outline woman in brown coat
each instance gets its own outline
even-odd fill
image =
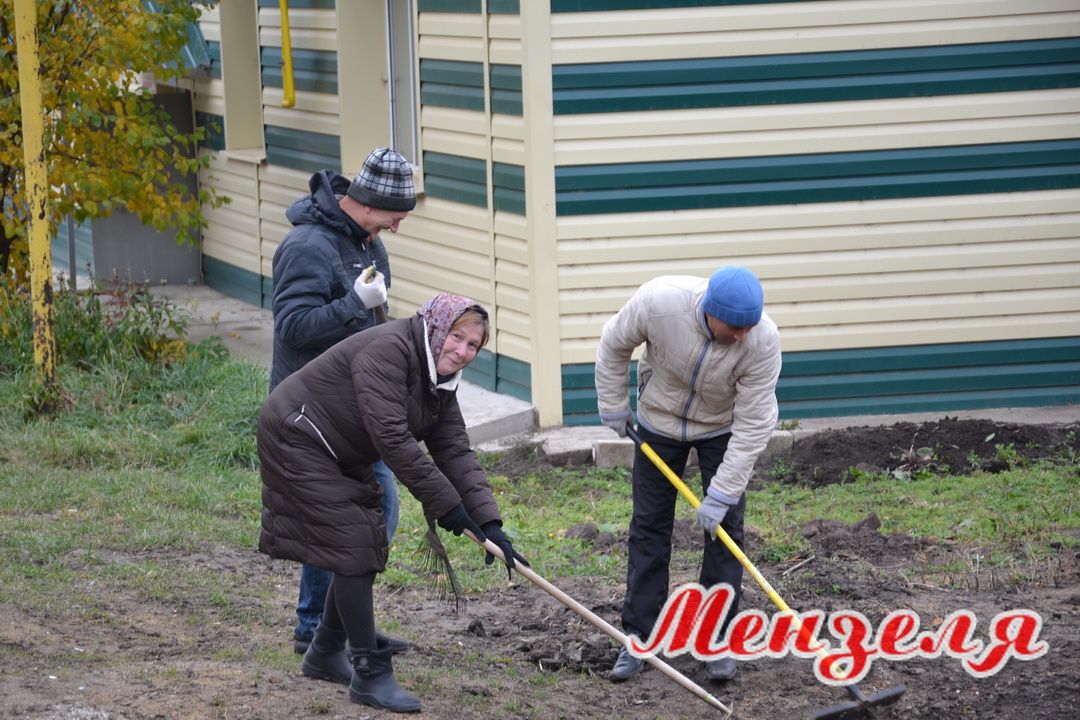
[[[374,327],[345,339],[276,386],[261,411],[257,435],[264,504],[259,549],[272,557],[299,561],[335,572],[321,620],[302,664],[305,675],[349,684],[352,701],[401,712],[419,711],[420,701],[396,685],[390,660],[394,648],[376,640],[372,594],[375,574],[385,569],[388,547],[380,503],[381,491],[370,465],[381,458],[440,526],[459,535],[467,529],[480,539],[488,538],[502,549],[509,567],[522,560],[504,534],[497,504],[469,442],[455,394],[461,372],[489,338],[488,313],[471,299],[442,293],[428,302],[414,316]],[[352,667],[345,653],[346,638],[352,649]]]

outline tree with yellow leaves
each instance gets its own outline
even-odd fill
[[[204,130],[186,134],[178,131],[139,80],[142,73],[151,73],[160,82],[169,82],[185,74],[180,52],[188,41],[188,28],[208,2],[161,0],[151,4],[141,0],[54,0],[36,3],[45,129],[44,145],[48,171],[50,227],[57,227],[61,218],[70,215],[79,221],[107,216],[122,207],[156,230],[176,229],[178,240],[190,240],[204,223],[202,205],[218,206],[225,200],[206,189],[194,194],[181,182],[182,175],[196,172],[208,162],[195,151]],[[0,189],[4,221],[0,235],[0,283],[19,288],[27,283],[27,237],[19,80],[12,3],[0,4],[0,82],[7,90],[0,102]]]

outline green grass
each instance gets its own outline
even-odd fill
[[[852,524],[874,511],[882,521],[882,534],[901,533],[932,541],[948,540],[988,548],[1003,558],[1020,556],[1035,559],[1053,552],[1053,545],[1075,546],[1076,535],[1067,531],[1080,528],[1080,483],[1075,466],[1049,463],[992,475],[926,477],[903,482],[889,477],[861,476],[856,482],[812,488],[773,484],[748,497],[749,522],[760,528],[768,544],[762,551],[772,560],[806,551],[796,529],[815,518],[828,518]]]
[[[220,569],[162,570],[162,553],[190,554],[222,546],[249,553],[256,548],[261,508],[254,435],[256,416],[266,394],[266,372],[226,358],[219,344],[208,342],[172,357],[168,364],[138,356],[60,367],[60,383],[69,405],[47,420],[22,411],[0,414],[0,600],[31,609],[77,597],[83,615],[108,615],[84,588],[96,581],[129,588],[139,597],[173,603],[194,592],[209,599],[210,612],[243,624],[259,620],[230,597]],[[1044,557],[1061,546],[1075,546],[1080,520],[1080,496],[1075,468],[1061,464],[1016,468],[1004,474],[967,477],[922,477],[908,481],[859,475],[856,482],[813,489],[775,484],[750,494],[748,522],[758,529],[762,541],[749,550],[754,560],[780,561],[808,551],[798,529],[815,517],[854,522],[873,510],[883,521],[882,532],[977,545],[992,562]],[[592,552],[588,542],[565,536],[571,526],[589,522],[610,533],[627,528],[632,498],[627,470],[588,468],[539,471],[515,478],[489,475],[511,539],[544,577],[588,576],[620,585],[626,568],[622,546],[605,553]],[[402,519],[387,571],[379,580],[384,585],[422,584],[430,581],[413,550],[423,544],[424,519],[418,503],[402,488]],[[484,566],[484,554],[466,538],[442,535],[466,592],[479,592],[508,582],[501,568]],[[0,378],[0,402],[7,408],[26,408],[32,371],[12,360]],[[680,517],[691,518],[693,510],[680,501]]]

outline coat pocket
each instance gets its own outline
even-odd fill
[[[286,421],[303,434],[311,437],[321,445],[336,462],[338,457],[322,432],[313,420],[305,414],[306,405],[302,405],[300,409],[288,417]]]

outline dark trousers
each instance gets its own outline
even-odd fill
[[[678,497],[678,490],[638,448],[635,455],[632,480],[633,506],[628,546],[627,589],[622,609],[622,622],[625,633],[647,640],[669,593],[669,566],[671,554],[671,540],[677,503],[686,505],[686,515],[692,512],[690,505]],[[640,436],[674,472],[681,477],[686,465],[690,448],[696,448],[701,472],[703,494],[707,492],[711,479],[722,462],[731,434],[694,442],[683,442],[657,435],[639,426]],[[726,631],[727,624],[738,611],[743,567],[716,536],[705,538],[699,581],[706,589],[719,582],[729,583],[734,591],[733,603],[719,630],[720,636]],[[736,543],[742,547],[745,498],[744,493],[737,504],[729,509],[721,525]]]
[[[333,574],[326,596],[322,622],[329,628],[336,631],[344,630],[349,643],[353,649],[376,649],[373,598],[373,587],[375,573],[359,576],[348,576]]]

